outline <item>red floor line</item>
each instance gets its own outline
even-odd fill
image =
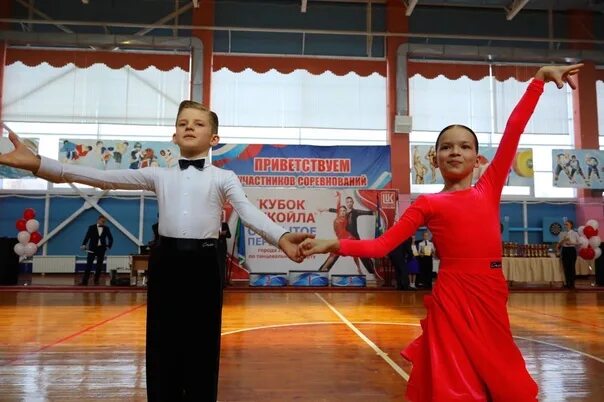
[[[12,365],[22,360],[25,356],[41,352],[45,350],[60,344],[83,334],[121,317],[131,313],[141,308],[142,307],[146,306],[146,303],[133,307],[120,313],[115,316],[106,319],[102,321],[85,328],[74,333],[66,336],[51,343],[43,346],[33,351],[27,352],[16,358],[10,360],[4,365]]]

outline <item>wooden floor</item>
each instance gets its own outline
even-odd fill
[[[402,401],[411,366],[398,354],[401,348],[421,333],[418,323],[425,313],[422,303],[423,292],[371,291],[282,291],[228,290],[225,295],[219,401]],[[80,291],[0,291],[0,401],[53,401],[88,400],[145,401],[145,309],[146,295],[143,291],[105,292],[101,287]],[[509,309],[513,332],[531,373],[540,386],[540,401],[602,401],[604,397],[604,291],[524,291],[511,293]],[[199,325],[203,326],[203,317],[197,317]]]

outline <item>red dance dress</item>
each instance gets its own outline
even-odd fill
[[[355,237],[347,230],[348,220],[346,216],[340,217],[342,216],[337,216],[334,220],[333,225],[334,231],[338,239],[355,239]]]
[[[533,79],[524,95],[510,116],[502,139],[492,163],[474,186],[463,190],[419,196],[396,224],[379,238],[372,240],[340,240],[340,255],[381,258],[414,233],[423,224],[430,229],[441,260],[438,279],[432,292],[424,300],[428,315],[421,322],[422,334],[400,353],[413,364],[406,395],[409,401],[482,401],[513,402],[536,401],[539,388],[527,371],[525,362],[512,337],[507,310],[508,289],[501,267],[502,254],[499,210],[501,193],[516,152],[520,137],[543,91],[544,81]]]

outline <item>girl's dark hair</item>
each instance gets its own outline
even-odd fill
[[[474,141],[476,152],[478,152],[479,146],[477,137],[474,131],[470,128],[464,125],[458,124],[454,124],[448,126],[443,129],[442,129],[437,138],[435,145],[435,148],[438,152],[439,143],[441,136],[447,131],[452,128],[458,127],[466,130],[470,133],[472,134]]]

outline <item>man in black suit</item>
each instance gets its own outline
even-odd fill
[[[409,275],[407,267],[407,262],[413,257],[412,246],[412,239],[410,236],[407,240],[401,243],[393,250],[389,253],[389,257],[394,268],[395,273],[396,287],[399,290],[410,290],[410,286]]]
[[[429,290],[432,290],[433,274],[433,257],[435,253],[434,245],[430,240],[430,233],[426,230],[423,234],[423,240],[415,242],[419,255],[417,258],[419,263],[420,271],[418,275],[418,281],[422,281],[420,285],[418,282],[418,287]]]
[[[100,276],[106,250],[111,248],[113,242],[113,238],[109,229],[106,225],[106,218],[101,215],[97,220],[96,224],[89,226],[85,237],[83,241],[82,248],[87,250],[87,262],[85,272],[80,285],[87,286],[93,262],[96,257],[96,266],[94,278],[94,284],[99,285]]]

